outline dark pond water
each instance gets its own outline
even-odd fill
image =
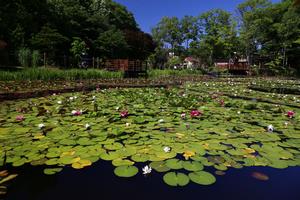
[[[8,194],[4,200],[103,200],[125,199],[136,200],[152,200],[157,199],[170,200],[185,199],[190,200],[194,199],[225,200],[300,200],[300,167],[291,167],[287,169],[281,170],[271,168],[255,167],[240,169],[232,169],[227,171],[225,176],[218,176],[215,184],[211,186],[202,186],[191,183],[187,186],[182,188],[172,188],[163,183],[162,177],[163,173],[152,172],[147,178],[140,173],[133,178],[124,179],[116,177],[113,172],[110,162],[96,162],[92,167],[81,170],[75,170],[71,168],[65,168],[60,174],[49,176],[43,175],[42,169],[34,167],[25,167],[17,179],[10,185]],[[251,177],[252,172],[262,172],[271,178],[267,181],[260,181]]]

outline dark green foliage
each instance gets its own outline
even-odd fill
[[[58,63],[57,59],[61,56],[66,55],[74,55],[74,51],[70,52],[74,36],[85,42],[88,48],[87,54],[96,57],[106,57],[111,58],[132,57],[132,54],[139,58],[147,57],[154,48],[147,48],[154,45],[151,36],[144,33],[140,30],[132,14],[123,6],[111,0],[89,0],[85,1],[73,0],[36,0],[30,1],[4,0],[0,2],[0,39],[8,43],[9,51],[16,52],[20,48],[25,46],[29,48],[38,50],[42,53],[47,53],[47,60],[54,64]],[[144,36],[139,40],[132,41],[127,35],[128,31]],[[140,51],[143,46],[147,47],[145,51]],[[127,54],[127,50],[131,50]],[[109,37],[112,32],[111,38]]]

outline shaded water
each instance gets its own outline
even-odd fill
[[[242,169],[231,169],[227,171],[225,176],[217,176],[217,182],[211,186],[201,186],[190,182],[188,186],[175,188],[167,186],[162,179],[163,173],[157,173],[153,171],[147,178],[140,173],[132,178],[119,178],[114,175],[111,163],[102,161],[95,163],[90,167],[82,170],[77,170],[67,167],[60,173],[51,176],[43,175],[42,168],[32,167],[24,167],[19,175],[9,188],[6,200],[97,200],[103,199],[107,200],[122,199],[140,200],[167,199],[183,199],[238,200],[300,200],[300,167],[292,167],[282,170],[265,167],[250,167]],[[260,181],[251,177],[251,173],[256,171],[266,174],[271,178],[267,181]]]

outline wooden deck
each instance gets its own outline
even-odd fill
[[[104,66],[105,69],[111,71],[123,71],[124,73],[125,78],[134,77],[147,76],[147,63],[143,61],[139,60],[120,59],[113,59],[109,60],[106,60]]]

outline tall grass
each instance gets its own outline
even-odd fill
[[[71,81],[75,80],[94,79],[103,79],[118,78],[122,78],[124,73],[120,72],[112,72],[103,70],[91,69],[85,70],[77,69],[63,70],[47,68],[27,68],[29,69],[25,69],[18,71],[14,72],[4,71],[0,71],[0,80],[3,81],[20,81],[27,80],[31,81],[36,80],[50,81],[55,80],[62,80]]]
[[[202,73],[201,71],[197,70],[188,70],[190,69],[176,70],[166,69],[164,70],[155,69],[151,70],[148,70],[148,76],[152,78],[158,77],[156,78],[163,77],[174,76],[178,76],[195,75],[201,75]]]
[[[32,53],[32,67],[36,67],[35,68],[39,66],[40,61],[41,57],[40,52],[38,50],[34,50]]]
[[[18,60],[22,67],[29,67],[30,65],[31,53],[30,49],[26,48],[21,48],[18,53]]]

